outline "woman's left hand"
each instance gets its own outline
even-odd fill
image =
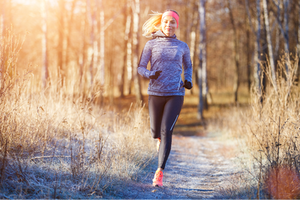
[[[192,87],[192,83],[186,80],[185,81],[183,87],[185,87],[187,89],[191,89]]]

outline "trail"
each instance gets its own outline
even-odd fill
[[[194,136],[186,136],[174,135],[173,138],[171,153],[164,172],[164,177],[163,181],[164,185],[162,188],[158,188],[151,185],[154,172],[148,172],[146,176],[139,182],[131,182],[126,184],[126,187],[116,193],[114,198],[131,199],[190,199],[194,198],[199,199],[216,199],[225,198],[222,195],[222,188],[229,184],[233,175],[238,172],[238,167],[236,166],[234,161],[235,157],[232,153],[232,146],[227,145],[216,137],[204,136],[206,137]]]

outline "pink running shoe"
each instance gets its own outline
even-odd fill
[[[154,177],[153,182],[153,186],[156,187],[162,187],[163,185],[162,180],[163,182],[163,172],[158,170],[157,170]]]
[[[159,138],[158,137],[157,146],[157,153],[159,151],[160,143],[161,143],[161,139]]]

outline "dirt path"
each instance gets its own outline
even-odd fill
[[[151,170],[140,182],[132,182],[126,185],[122,191],[118,191],[114,198],[137,199],[181,199],[202,198],[206,199],[225,198],[220,191],[220,189],[228,184],[230,179],[237,171],[234,160],[235,157],[232,153],[232,147],[219,140],[215,137],[183,136],[174,135],[173,138],[172,150],[164,173],[164,188],[156,188],[151,186],[152,180],[154,174]],[[155,170],[155,166],[153,166],[153,170]]]

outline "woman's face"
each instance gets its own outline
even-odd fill
[[[161,26],[162,24],[162,29],[163,33],[167,36],[172,36],[174,35],[176,30],[177,30],[177,23],[175,19],[171,16],[166,16],[162,19]]]

